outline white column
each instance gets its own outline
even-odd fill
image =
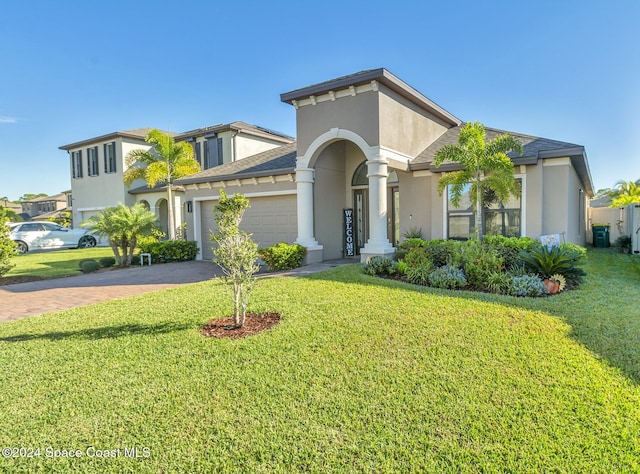
[[[369,189],[369,235],[370,237],[365,246],[361,251],[361,261],[366,262],[370,257],[381,255],[381,256],[393,254],[395,250],[387,238],[387,180],[388,172],[387,165],[388,163],[384,156],[378,154],[370,157],[367,162],[368,169]]]
[[[307,263],[322,261],[322,251],[323,247],[317,242],[314,236],[314,201],[313,196],[314,170],[311,168],[301,167],[295,169],[296,175],[297,197],[297,216],[298,236],[295,242],[307,248]]]

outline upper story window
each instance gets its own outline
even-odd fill
[[[195,159],[201,166],[202,168],[202,142],[200,142],[194,141],[193,143]]]
[[[116,173],[116,153],[115,142],[110,142],[103,145],[104,157],[104,169],[105,173]]]
[[[99,174],[98,165],[98,147],[96,146],[87,149],[87,166],[88,176],[96,176]]]
[[[224,163],[223,156],[223,139],[213,136],[204,140],[204,157],[205,163],[203,163],[203,169],[208,169],[220,165]]]
[[[80,178],[84,177],[83,176],[82,150],[71,152],[72,175],[74,179]]]

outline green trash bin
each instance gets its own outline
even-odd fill
[[[593,243],[594,247],[605,248],[610,246],[610,225],[592,225],[593,239]]]

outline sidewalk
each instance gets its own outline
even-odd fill
[[[219,268],[210,261],[190,261],[114,270],[70,277],[0,286],[0,323],[30,316],[63,310],[109,300],[116,299],[169,288],[185,284],[209,280],[221,274]],[[302,276],[325,270],[342,264],[355,262],[341,260],[307,265],[287,272],[260,273],[261,277],[292,276]]]

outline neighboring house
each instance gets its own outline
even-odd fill
[[[441,173],[457,168],[447,163],[437,170],[432,163],[435,152],[445,144],[456,143],[462,121],[383,68],[354,74],[282,94],[280,99],[296,109],[297,141],[238,161],[224,164],[176,181],[184,190],[188,237],[197,241],[201,258],[211,259],[209,232],[215,228],[213,209],[222,188],[228,195],[238,191],[250,198],[251,208],[247,210],[242,225],[262,247],[281,241],[298,242],[308,248],[307,262],[359,255],[363,261],[374,255],[390,255],[406,230],[420,227],[424,238],[465,238],[473,234],[474,218],[470,203],[454,209],[445,194],[441,197],[436,190]],[[522,156],[512,155],[516,176],[521,184],[522,194],[504,203],[494,203],[487,214],[487,232],[537,237],[547,234],[562,234],[566,241],[582,244],[586,243],[588,198],[593,196],[593,187],[584,146],[509,132],[520,139],[524,148]],[[487,128],[488,139],[504,131]]]
[[[71,191],[66,191],[52,196],[40,197],[28,200],[22,202],[22,213],[28,214],[30,220],[45,220],[61,211],[68,211]]]
[[[131,150],[152,148],[144,141],[150,127],[132,130],[116,132],[59,147],[69,153],[71,178],[74,204],[73,220],[76,226],[105,208],[121,203],[132,205],[136,202],[142,202],[158,216],[161,224],[166,232],[167,212],[166,185],[149,188],[144,180],[136,180],[129,189],[123,182],[123,172],[126,166],[126,156]],[[195,157],[204,169],[241,159],[258,152],[293,142],[293,138],[241,122],[234,122],[195,130],[177,135],[166,131],[178,141],[188,141],[193,143]],[[176,222],[183,222],[183,187],[174,186],[175,200],[174,205]]]

